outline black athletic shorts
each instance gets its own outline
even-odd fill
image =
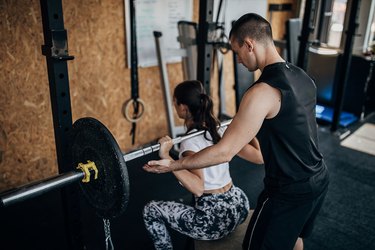
[[[275,195],[265,190],[259,196],[257,205],[249,223],[243,244],[243,249],[250,250],[270,249],[271,250],[292,250],[298,237],[305,238],[311,234],[317,214],[321,208],[328,189],[328,175],[319,179],[320,190],[317,190],[315,185],[310,183],[311,197],[307,199],[305,194],[302,199],[298,192],[298,187],[295,192],[290,195],[282,194]]]

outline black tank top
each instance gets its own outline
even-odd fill
[[[265,167],[265,186],[271,191],[287,193],[294,189],[298,189],[305,184],[311,184],[311,177],[319,175],[321,180],[316,180],[318,185],[323,185],[327,184],[328,178],[323,157],[318,148],[317,124],[315,115],[316,97],[316,86],[312,79],[301,69],[289,63],[281,62],[266,66],[261,75],[254,85],[260,82],[268,84],[281,91],[281,107],[279,113],[273,118],[265,120],[257,136],[260,142],[261,150],[263,155]],[[308,185],[307,190],[293,190],[303,192],[314,191],[317,187],[311,187]],[[327,182],[322,180],[327,178]]]

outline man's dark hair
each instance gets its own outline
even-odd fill
[[[258,41],[268,42],[273,41],[272,34],[272,29],[270,23],[260,15],[253,13],[249,13],[242,16],[234,23],[229,35],[230,39],[235,39],[239,46],[242,46],[245,38],[249,37]]]

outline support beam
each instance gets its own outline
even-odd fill
[[[306,0],[302,27],[300,39],[299,51],[298,53],[297,66],[298,66],[303,69],[306,70],[307,66],[307,61],[308,49],[311,43],[309,40],[311,32],[314,30],[313,22],[316,10],[316,1],[314,0]]]
[[[67,60],[72,60],[74,57],[68,55],[67,33],[64,27],[62,4],[62,0],[40,0],[43,27],[44,41],[42,48],[42,52],[46,57],[53,121],[58,167],[59,173],[63,173],[71,170],[72,157],[69,148],[69,138],[68,134],[72,128],[72,120],[70,94],[67,64]],[[62,198],[64,206],[64,214],[66,225],[66,233],[69,249],[83,249],[83,245],[81,241],[80,224],[79,190],[77,185],[66,187],[62,190]]]
[[[334,132],[338,129],[339,121],[342,110],[343,104],[343,99],[345,95],[345,89],[347,85],[350,70],[352,55],[355,32],[358,25],[357,20],[358,12],[361,0],[352,0],[350,8],[346,7],[350,12],[348,25],[347,28],[344,49],[340,62],[338,66],[338,78],[336,84],[336,96],[334,106],[334,110],[332,122],[331,131]]]
[[[198,49],[197,77],[197,80],[201,81],[205,89],[206,94],[210,95],[210,83],[211,69],[213,50],[213,45],[208,42],[208,37],[210,29],[209,28],[210,23],[212,23],[213,19],[213,0],[199,0],[199,20],[197,41]]]

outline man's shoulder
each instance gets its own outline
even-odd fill
[[[256,96],[268,93],[274,93],[277,89],[272,83],[265,81],[258,81],[250,87],[246,93],[249,97],[254,97],[254,95]],[[245,95],[244,96],[245,98]]]

